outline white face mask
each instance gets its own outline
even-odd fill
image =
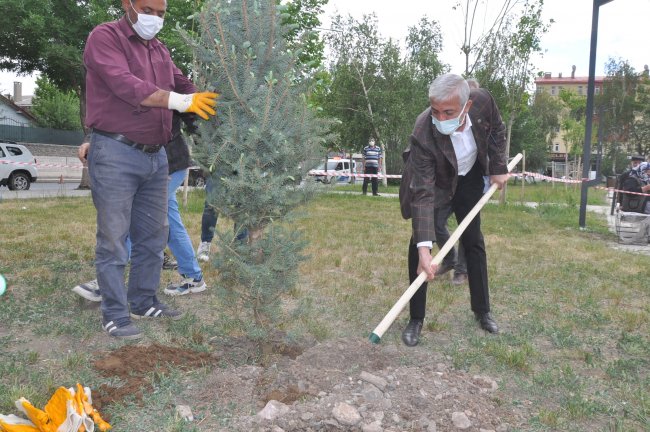
[[[162,28],[165,20],[155,15],[150,15],[138,13],[131,2],[131,6],[138,16],[137,21],[133,24],[127,13],[127,17],[131,23],[135,32],[144,40],[150,40],[154,38]]]
[[[440,121],[432,115],[432,122],[440,133],[446,135],[450,135],[458,129],[461,125],[461,117],[464,116],[464,110],[466,106],[467,102],[466,102],[461,110],[461,112],[457,118]]]

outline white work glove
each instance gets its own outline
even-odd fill
[[[4,415],[0,414],[0,430],[8,432],[39,432],[39,429],[30,421],[12,414],[10,415]]]
[[[63,423],[58,426],[57,432],[78,432],[82,424],[86,425],[87,423],[83,421],[83,417],[85,414],[80,414],[77,410],[77,406],[74,400],[68,400],[66,406],[66,417]],[[90,432],[94,432],[94,424],[91,419],[90,424],[90,429],[86,426],[86,431]]]
[[[189,94],[181,94],[173,92],[170,92],[168,102],[168,109],[180,112],[191,112],[196,114],[205,120],[209,119],[209,115],[215,115],[216,113],[213,108],[216,104],[217,93],[209,92],[200,92]]]

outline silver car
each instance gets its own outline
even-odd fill
[[[28,149],[23,145],[7,141],[0,141],[0,186],[6,186],[11,190],[28,190],[32,182],[36,181],[38,176],[38,172],[35,166],[36,160]]]

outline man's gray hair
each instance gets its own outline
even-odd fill
[[[447,101],[458,96],[461,107],[469,100],[470,89],[468,84],[464,78],[455,74],[448,73],[438,76],[432,83],[429,88],[429,99],[433,99],[440,102]]]

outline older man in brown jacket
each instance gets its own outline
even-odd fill
[[[460,75],[446,74],[438,77],[431,85],[429,91],[430,107],[418,116],[410,140],[410,155],[406,168],[409,172],[408,192],[401,196],[402,206],[409,206],[413,230],[412,248],[414,253],[409,253],[409,267],[413,267],[417,259],[417,273],[425,272],[428,280],[433,280],[436,269],[432,264],[431,248],[435,239],[434,222],[434,206],[446,194],[451,201],[452,209],[458,222],[462,221],[480,199],[484,189],[483,175],[490,175],[490,183],[496,183],[500,189],[507,180],[507,164],[505,127],[493,97],[486,89],[470,89],[466,81]],[[471,300],[471,308],[482,329],[492,333],[498,333],[498,326],[490,314],[490,309],[486,254],[484,240],[480,230],[480,213],[469,225],[461,237],[466,256]],[[410,306],[411,318],[402,335],[403,342],[409,346],[417,345],[425,314],[426,289],[423,285],[413,297]]]

